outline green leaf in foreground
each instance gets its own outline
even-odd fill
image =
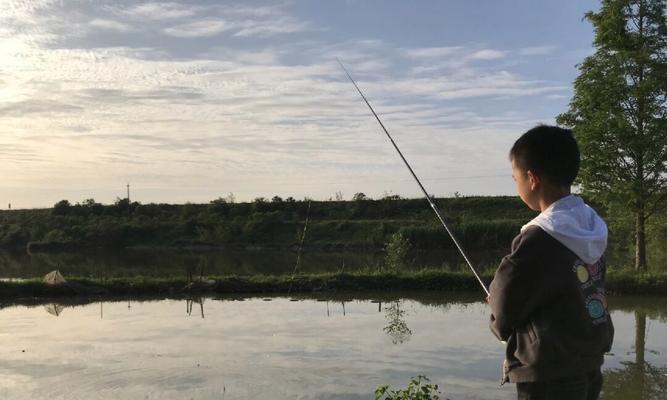
[[[432,384],[428,378],[422,375],[411,378],[411,379],[407,389],[391,390],[389,385],[380,385],[375,391],[375,400],[439,400],[442,393],[438,391],[438,384]]]

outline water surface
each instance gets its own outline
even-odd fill
[[[487,327],[488,309],[475,295],[403,294],[399,295],[346,294],[324,299],[273,297],[104,302],[79,305],[50,304],[7,306],[0,310],[0,399],[251,399],[373,399],[373,390],[381,383],[403,388],[410,377],[420,373],[430,377],[450,399],[514,399],[514,385],[498,386],[503,348],[490,334]],[[612,298],[613,317],[617,330],[615,345],[605,364],[605,399],[664,399],[667,361],[667,298]]]

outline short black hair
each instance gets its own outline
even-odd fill
[[[509,154],[510,160],[514,160],[515,165],[525,171],[530,170],[541,174],[547,180],[554,184],[568,187],[572,185],[578,173],[580,164],[580,154],[577,143],[571,130],[555,126],[539,125],[525,132],[513,145]]]

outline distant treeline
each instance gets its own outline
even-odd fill
[[[274,198],[270,200],[259,198],[252,202],[236,203],[221,198],[206,204],[142,204],[121,199],[110,205],[100,204],[91,199],[75,204],[63,199],[50,209],[0,211],[0,248],[28,248],[33,251],[66,250],[80,250],[88,248],[159,247],[283,248],[297,248],[307,216],[309,221],[305,244],[306,248],[365,250],[382,250],[392,235],[398,232],[408,239],[413,250],[454,250],[454,245],[437,221],[425,199],[403,199],[395,195],[374,200],[357,193],[352,201],[315,201]],[[516,197],[456,197],[434,199],[464,248],[472,250],[507,249],[522,225],[536,215]],[[628,248],[632,244],[631,225],[606,218],[612,228],[611,240],[616,248]],[[667,228],[663,222],[650,228],[651,252],[663,254],[667,238]],[[605,217],[605,210],[596,205],[599,212]]]
[[[307,215],[309,222],[305,245],[319,248],[382,249],[392,234],[399,232],[408,238],[414,249],[454,249],[453,244],[436,220],[432,211],[424,199],[402,199],[394,195],[378,200],[357,196],[355,201],[299,201],[275,197],[269,201],[262,198],[246,203],[232,203],[220,198],[207,204],[142,204],[119,199],[112,205],[100,204],[91,199],[75,204],[65,200],[58,202],[50,209],[0,211],[0,247],[28,247],[33,250],[77,250],[95,247],[179,247],[184,246],[293,248],[298,245]],[[514,197],[456,197],[435,200],[462,243],[469,249],[489,249],[506,248],[521,226],[535,214]]]

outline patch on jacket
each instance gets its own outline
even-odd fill
[[[607,308],[607,300],[604,292],[603,283],[604,270],[605,268],[604,260],[602,258],[595,263],[587,265],[580,260],[576,260],[573,266],[573,270],[579,282],[585,301],[585,305],[587,313],[593,324],[596,325],[607,322],[608,311]]]

